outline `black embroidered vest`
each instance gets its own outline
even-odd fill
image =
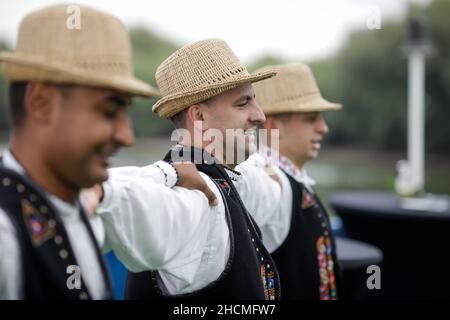
[[[126,299],[184,298],[213,299],[240,299],[267,300],[280,298],[280,289],[278,272],[272,258],[262,243],[260,232],[255,223],[245,208],[229,176],[222,165],[216,163],[210,155],[205,153],[205,159],[200,157],[201,163],[197,165],[198,170],[212,178],[217,184],[222,195],[225,206],[230,238],[230,255],[225,269],[218,279],[202,289],[186,294],[169,296],[156,272],[129,273],[127,278]],[[196,154],[203,153],[202,150],[191,148],[190,160]],[[185,146],[184,153],[188,152]],[[180,156],[183,151],[179,150]],[[170,152],[165,159],[169,158]]]
[[[73,283],[69,277],[77,272],[72,266],[79,266],[74,255],[67,233],[60,218],[52,204],[48,201],[43,191],[28,178],[5,168],[2,164],[0,159],[0,206],[9,217],[17,232],[21,252],[23,271],[24,299],[40,300],[53,299],[62,299],[79,300],[92,299],[89,292],[80,274],[81,285],[80,289],[74,288]],[[112,299],[110,278],[90,225],[85,214],[81,212],[82,219],[88,231],[91,240],[96,249],[98,259],[102,269],[107,291],[106,299]]]
[[[299,183],[290,175],[286,174],[290,181],[293,198],[291,225],[287,237],[281,246],[272,254],[283,282],[282,295],[284,299],[330,300],[340,298],[342,294],[342,282],[341,273],[336,256],[336,248],[330,225],[329,219],[325,209],[314,190],[309,191],[303,184]]]

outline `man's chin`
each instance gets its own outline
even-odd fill
[[[109,174],[107,170],[105,168],[102,173],[97,176],[97,180],[98,182],[96,183],[101,183],[107,181],[109,177]]]
[[[314,160],[318,157],[319,153],[318,151],[312,151],[309,155],[308,160]]]
[[[108,170],[106,168],[102,168],[97,170],[93,173],[91,175],[89,178],[91,186],[96,185],[94,184],[102,183],[108,180],[109,176]]]

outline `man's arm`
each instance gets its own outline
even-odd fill
[[[170,164],[163,161],[159,161],[154,164],[143,167],[133,167],[133,166],[114,168],[109,170],[110,174],[149,179],[158,184],[163,184],[168,187],[178,186],[193,190],[198,190],[204,193],[208,200],[210,205],[214,206],[218,204],[217,198],[214,192],[208,186],[204,179],[202,179],[195,165],[187,162],[181,163],[174,163]],[[103,196],[103,190],[97,185],[94,190],[97,195]]]
[[[224,210],[223,203],[219,200],[219,205],[215,207],[210,206],[206,197],[201,191],[177,187],[169,188],[153,182],[141,168],[134,168],[131,173],[128,167],[128,174],[124,175],[122,170],[112,168],[109,180],[103,184],[104,196],[103,201],[97,209],[97,213],[102,219],[106,232],[106,249],[110,248],[114,250],[119,259],[132,271],[137,271],[174,268],[195,261],[200,261],[203,252],[207,246],[208,231],[216,226],[217,219],[224,219]],[[207,176],[203,176],[201,180],[210,182],[209,188],[214,189],[215,197],[220,198],[220,193]],[[220,228],[217,232],[228,232],[228,228]]]

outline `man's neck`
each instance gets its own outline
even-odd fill
[[[24,169],[27,175],[31,178],[46,191],[63,200],[69,203],[74,203],[78,196],[80,190],[68,186],[52,172],[46,164],[44,158],[37,152],[31,148],[29,144],[23,146],[17,143],[12,138],[10,145],[10,151],[16,160]]]
[[[210,153],[217,161],[220,164],[230,169],[234,170],[234,168],[238,165],[234,164],[230,164],[223,158],[225,158],[223,154],[223,153],[216,152],[216,148],[211,151],[209,151],[207,147],[210,145],[203,146],[205,145],[202,144],[189,141],[187,142],[182,142],[184,143],[177,142],[181,145],[189,147],[194,147],[201,150],[205,150],[205,151]]]
[[[304,163],[305,162],[301,161],[298,160],[292,158],[294,157],[291,157],[284,155],[287,159],[288,159],[296,166],[299,171],[303,170],[304,164]]]

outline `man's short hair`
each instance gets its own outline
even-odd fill
[[[10,111],[12,123],[13,127],[20,127],[24,122],[26,113],[25,110],[25,97],[27,86],[30,83],[26,81],[24,82],[15,82],[11,83],[9,89]],[[69,84],[52,84],[60,91],[64,98],[67,98],[70,94],[73,85]]]
[[[188,108],[187,108],[176,114],[170,119],[176,129],[183,128],[186,126],[186,117]]]
[[[185,128],[186,126],[186,120],[187,112],[189,108],[187,108],[182,111],[178,113],[171,118],[170,119],[176,128]],[[213,97],[201,102],[200,103],[204,104],[210,107],[214,98],[215,97]]]
[[[28,82],[14,82],[10,84],[9,90],[10,112],[13,127],[18,127],[22,125],[24,121],[25,117],[25,95]]]

